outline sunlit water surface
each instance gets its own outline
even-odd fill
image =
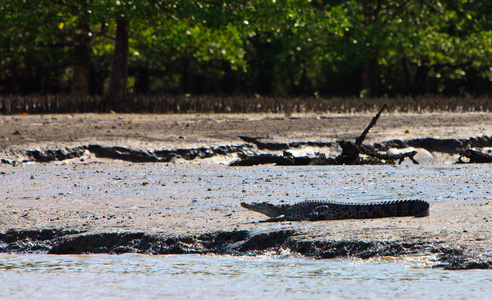
[[[409,257],[402,259],[390,258],[366,261],[360,260],[317,260],[287,256],[240,257],[197,255],[177,255],[155,256],[124,254],[126,255],[29,255],[0,255],[0,298],[13,299],[196,299],[314,299],[322,297],[332,299],[492,299],[492,272],[484,270],[449,271],[425,268],[427,257]]]

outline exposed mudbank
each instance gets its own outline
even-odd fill
[[[379,144],[375,144],[374,146],[383,150],[391,148],[404,148],[408,147],[421,148],[425,149],[430,152],[440,152],[445,153],[454,154],[458,153],[459,149],[472,148],[477,148],[492,147],[492,137],[488,136],[481,136],[479,137],[473,137],[466,139],[447,139],[425,138],[414,139],[406,141],[396,140],[392,140]]]
[[[239,159],[231,165],[241,166],[274,163],[272,164],[288,165],[330,164],[335,158],[320,156],[294,156],[287,151],[310,147],[321,148],[334,148],[339,149],[339,143],[325,142],[292,142],[288,143],[262,142],[260,138],[240,136],[247,143],[238,145],[227,145],[215,147],[207,147],[151,150],[137,149],[115,146],[105,146],[94,144],[52,149],[40,148],[20,150],[4,150],[0,152],[1,162],[5,164],[15,164],[29,162],[44,162],[61,161],[76,158],[82,158],[88,154],[103,158],[143,163],[148,162],[170,162],[176,159],[191,160],[238,154]],[[492,147],[492,137],[487,136],[465,139],[440,139],[430,138],[406,140],[392,140],[367,146],[380,151],[388,151],[393,148],[399,149],[412,148],[418,148],[423,149],[431,153],[460,154],[457,163],[488,163],[492,162],[492,156],[485,151],[480,151],[481,148]],[[284,150],[283,154],[276,154],[275,151]],[[462,158],[468,158],[464,162]]]
[[[197,148],[168,150],[164,149],[153,151],[115,146],[108,147],[104,146],[91,144],[74,147],[68,147],[57,149],[44,149],[40,148],[36,149],[7,151],[3,151],[1,162],[5,164],[15,164],[29,162],[51,162],[83,157],[88,153],[100,158],[104,158],[142,163],[147,162],[162,162],[167,163],[179,158],[187,160],[191,160],[199,158],[208,158],[219,155],[225,155],[245,151],[253,146],[247,144],[236,146],[203,147]]]
[[[432,166],[324,168],[280,168],[269,166],[250,168],[232,168],[218,164],[203,164],[198,169],[192,164],[152,164],[90,163],[94,157],[131,162],[209,161],[230,163],[235,158],[256,156],[265,158],[264,163],[271,164],[280,158],[292,164],[307,164],[318,158],[335,159],[344,149],[338,140],[355,140],[370,116],[304,116],[300,118],[257,116],[170,116],[96,115],[3,117],[0,136],[0,160],[4,163],[0,175],[6,186],[0,194],[4,197],[0,238],[0,253],[143,253],[156,254],[179,253],[226,253],[234,255],[254,255],[285,250],[316,258],[349,257],[369,258],[387,255],[434,254],[436,267],[449,269],[492,268],[490,238],[490,192],[486,166],[439,166],[444,162],[486,162],[492,142],[490,131],[490,114],[428,115],[397,115],[385,116],[383,125],[363,144],[379,152],[396,153],[417,150],[416,159]],[[365,200],[414,196],[431,202],[434,210],[430,218],[351,221],[340,223],[291,224],[273,228],[251,223],[256,217],[238,209],[240,201],[294,202],[303,197]],[[73,168],[60,164],[26,164],[19,168],[11,166],[25,162],[48,162],[71,160]]]
[[[413,242],[395,241],[391,242],[344,240],[320,240],[312,241],[302,240],[295,230],[287,229],[267,231],[255,233],[245,230],[216,232],[203,234],[196,236],[179,236],[148,234],[140,232],[132,233],[102,233],[86,234],[76,231],[52,230],[47,229],[40,231],[20,231],[12,230],[0,235],[0,252],[17,253],[29,253],[40,252],[50,254],[92,254],[101,253],[114,254],[131,253],[154,254],[204,254],[259,255],[272,252],[280,252],[286,250],[309,257],[324,259],[354,257],[365,259],[384,256],[403,256],[401,255],[431,253],[436,255],[437,260],[433,267],[456,270],[465,269],[492,269],[492,260],[484,260],[480,257],[472,257],[462,249],[455,249],[441,246],[438,244],[427,242],[423,239]]]

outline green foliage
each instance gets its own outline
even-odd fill
[[[375,73],[380,83],[380,94],[431,94],[490,93],[492,72],[492,3],[483,0],[399,1],[370,0],[366,1],[346,0],[253,0],[163,1],[147,0],[59,1],[37,0],[23,1],[5,0],[0,3],[0,88],[6,93],[38,93],[69,91],[76,57],[74,48],[82,44],[90,49],[91,84],[93,93],[101,93],[110,73],[116,18],[130,19],[130,91],[138,91],[132,87],[139,84],[147,85],[146,92],[157,93],[233,93],[285,95],[292,94],[358,95],[363,87],[362,73],[367,73],[366,62],[370,59],[377,59],[379,69]],[[27,84],[29,78],[38,85]]]

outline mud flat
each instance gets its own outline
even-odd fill
[[[156,254],[179,253],[223,253],[255,255],[267,252],[293,252],[318,258],[396,256],[411,254],[425,254],[432,257],[431,266],[452,269],[475,268],[492,268],[492,216],[490,164],[453,165],[457,157],[456,148],[472,141],[487,148],[492,130],[491,114],[384,115],[367,137],[369,143],[405,142],[421,140],[430,143],[425,147],[417,147],[419,166],[406,161],[401,165],[369,166],[281,166],[229,167],[237,151],[264,151],[238,137],[242,136],[261,137],[262,141],[289,145],[288,151],[316,155],[317,151],[332,155],[337,154],[336,140],[356,138],[373,116],[367,115],[302,115],[291,117],[268,115],[147,115],[1,116],[2,163],[0,167],[1,190],[0,252],[87,253],[121,253],[132,252]],[[311,222],[257,223],[263,216],[239,207],[241,201],[261,201],[294,203],[306,199],[353,201],[358,202],[401,199],[423,199],[431,204],[430,216],[425,218],[396,218]],[[138,153],[154,154],[158,151],[175,151],[168,161],[140,163],[135,160],[99,155],[89,149],[90,145],[116,149],[120,154],[129,149]],[[68,156],[42,162],[26,153],[37,150],[41,153],[60,153],[80,146],[81,155]],[[202,149],[208,155],[184,156],[182,150]],[[205,149],[227,149],[215,153]]]

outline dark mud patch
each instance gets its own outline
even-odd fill
[[[227,155],[245,151],[253,146],[244,144],[246,145],[232,146],[206,147],[183,149],[167,150],[165,149],[153,151],[114,146],[109,147],[98,145],[86,145],[74,147],[67,147],[60,149],[38,149],[26,150],[6,151],[0,152],[0,156],[5,156],[0,161],[5,164],[16,164],[28,162],[46,162],[61,161],[76,158],[82,158],[88,154],[92,154],[96,157],[127,161],[136,163],[153,162],[158,162],[167,163],[179,158],[190,160],[208,158],[219,155]]]
[[[170,162],[175,159],[181,158],[186,160],[190,160],[208,158],[219,155],[226,155],[242,151],[250,147],[247,145],[233,146],[205,147],[185,149],[167,150],[163,149],[154,151],[137,150],[121,147],[105,147],[98,145],[89,145],[86,149],[97,157],[115,159],[133,162]]]
[[[425,138],[414,139],[406,141],[396,140],[392,140],[374,145],[376,149],[386,150],[390,148],[408,148],[406,147],[422,148],[430,152],[438,152],[452,154],[456,154],[460,149],[492,147],[492,137],[488,136],[482,136],[478,137],[473,137],[466,139],[447,139]]]
[[[86,234],[79,232],[47,229],[39,231],[18,231],[12,230],[4,234],[0,234],[0,252],[7,253],[31,253],[40,252],[50,254],[93,254],[98,253],[115,254],[130,253],[153,254],[208,254],[206,253],[237,255],[260,255],[273,252],[289,251],[309,257],[322,259],[339,258],[360,258],[365,259],[386,256],[398,257],[403,255],[432,253],[437,255],[437,261],[433,267],[453,270],[470,269],[492,269],[492,260],[485,260],[479,256],[475,257],[470,255],[463,249],[455,249],[424,241],[406,242],[396,241],[392,242],[345,240],[305,240],[294,230],[286,229],[252,233],[246,230],[230,231],[224,231],[193,236],[174,236],[163,234],[156,234],[152,235],[141,232],[133,233],[104,233]]]
[[[261,142],[261,138],[255,137],[239,136],[242,140],[246,142],[254,145],[260,150],[269,150],[273,151],[284,150],[299,148],[307,146],[312,147],[333,147],[337,143],[325,142],[293,142],[287,143],[265,142]]]
[[[62,161],[77,158],[83,159],[89,153],[96,157],[140,163],[151,162],[169,163],[176,159],[192,160],[210,158],[216,156],[237,155],[239,159],[230,164],[236,166],[248,166],[262,164],[295,165],[310,165],[343,164],[343,159],[336,159],[339,157],[327,157],[320,155],[312,157],[306,156],[293,156],[288,150],[311,147],[324,148],[341,148],[343,142],[294,142],[288,143],[262,142],[260,138],[242,136],[241,138],[247,143],[239,145],[227,145],[215,147],[184,148],[174,149],[146,150],[115,146],[104,146],[95,144],[55,149],[48,149],[42,148],[23,150],[6,150],[0,151],[1,162],[5,164],[16,164],[28,162],[45,162]],[[407,140],[408,141],[395,140],[363,146],[380,151],[387,151],[392,148],[401,149],[410,148],[421,148],[433,153],[460,154],[460,158],[456,163],[488,163],[492,161],[490,153],[480,149],[492,146],[492,137],[486,136],[466,139],[437,139],[431,138]],[[389,163],[393,163],[401,159],[397,154]],[[372,164],[371,159],[360,164]],[[272,151],[283,151],[281,155]]]
[[[19,230],[11,229],[4,233],[0,233],[0,252],[9,253],[22,253],[45,252],[50,251],[62,237],[83,233],[81,231],[71,230],[46,229],[40,230]]]

